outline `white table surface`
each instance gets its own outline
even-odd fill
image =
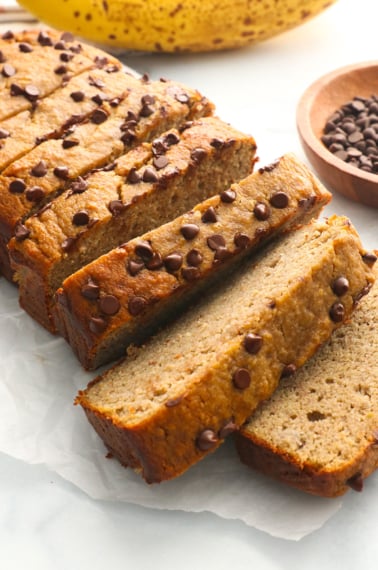
[[[276,538],[247,526],[240,521],[224,520],[210,513],[187,513],[175,511],[157,511],[123,503],[95,501],[43,465],[30,465],[0,453],[0,570],[77,570],[113,568],[204,569],[255,568],[259,570],[290,569],[376,569],[378,565],[378,543],[376,536],[378,493],[378,473],[370,478],[363,493],[349,492],[341,509],[320,529],[296,542]],[[154,78],[168,77],[196,87],[216,103],[219,116],[256,137],[261,165],[288,151],[294,151],[306,162],[295,128],[295,110],[299,97],[308,85],[321,75],[338,67],[361,61],[378,59],[377,20],[378,8],[375,0],[339,0],[335,5],[305,25],[252,48],[224,53],[176,56],[140,54],[124,57],[125,63]],[[360,231],[363,241],[365,227],[370,226],[366,247],[378,247],[378,210],[370,210],[336,195],[326,212],[348,215]],[[377,231],[372,240],[371,227],[377,227]]]

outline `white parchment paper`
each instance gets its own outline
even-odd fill
[[[209,511],[227,519],[239,519],[249,525],[279,537],[296,540],[318,528],[340,508],[341,500],[329,500],[308,496],[262,477],[240,464],[231,442],[226,442],[221,448],[176,480],[148,487],[133,471],[121,467],[115,459],[107,459],[104,446],[85,418],[81,408],[74,406],[73,401],[78,389],[83,388],[94,374],[83,372],[64,340],[51,336],[18,307],[17,290],[2,278],[0,284],[0,451],[31,464],[43,464],[96,499],[124,501],[158,509],[173,509],[196,512]]]

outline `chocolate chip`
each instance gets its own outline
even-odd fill
[[[107,95],[106,95],[102,93],[98,93],[90,98],[95,103],[99,105],[103,105],[101,104],[108,99]]]
[[[221,248],[223,248],[226,246],[226,242],[223,236],[219,234],[212,234],[214,235],[208,237],[207,240],[207,244],[210,249],[214,251],[216,251]]]
[[[144,310],[147,305],[147,301],[144,297],[140,296],[131,296],[128,303],[128,309],[129,313],[133,316],[137,316],[138,315]]]
[[[82,91],[75,91],[70,94],[70,96],[75,102],[79,102],[83,101],[85,97],[85,93]]]
[[[335,302],[332,306],[329,313],[330,317],[333,322],[338,323],[343,321],[345,316],[345,309],[344,305],[340,302]]]
[[[214,148],[218,149],[222,148],[225,144],[225,142],[221,139],[220,139],[215,138],[210,141],[210,145]]]
[[[362,473],[358,472],[346,481],[346,484],[350,487],[355,491],[360,492],[363,490],[363,480]]]
[[[99,286],[96,284],[91,280],[90,280],[84,285],[83,285],[80,291],[82,296],[87,299],[90,300],[96,300],[99,298],[100,290]]]
[[[61,246],[62,250],[66,252],[70,251],[73,247],[76,241],[76,238],[74,237],[68,237],[62,242]]]
[[[182,276],[185,280],[190,282],[194,281],[200,277],[200,271],[197,267],[191,266],[182,269]]]
[[[238,368],[234,373],[232,377],[232,379],[234,386],[238,389],[243,390],[249,387],[251,382],[251,378],[250,374],[248,370],[244,368]]]
[[[201,218],[202,222],[207,223],[215,223],[217,220],[217,216],[214,208],[212,206],[208,208],[207,208],[205,212],[203,214]]]
[[[72,219],[72,223],[77,226],[80,226],[87,225],[90,219],[88,212],[85,210],[80,210],[73,215]]]
[[[136,138],[135,132],[133,130],[129,129],[125,131],[120,138],[121,141],[126,145],[130,145]]]
[[[63,149],[69,149],[78,145],[79,145],[79,141],[74,139],[63,139],[62,144]]]
[[[122,200],[113,200],[109,202],[108,207],[108,208],[110,212],[113,216],[117,216],[120,215],[125,208],[125,206]]]
[[[10,135],[10,134],[6,129],[0,128],[0,139],[5,139],[9,137]]]
[[[236,193],[232,188],[225,190],[224,191],[220,193],[220,198],[222,202],[227,203],[232,203],[236,198]]]
[[[180,229],[180,231],[183,236],[187,241],[192,240],[197,236],[199,232],[199,228],[196,224],[192,224],[188,223],[189,224],[184,224]]]
[[[246,351],[250,354],[256,354],[261,350],[263,342],[263,340],[261,336],[253,333],[250,333],[246,334],[243,341],[243,345]]]
[[[45,46],[52,46],[53,44],[53,42],[49,35],[44,31],[40,31],[37,39],[40,45]]]
[[[6,60],[6,58],[3,52],[0,49],[0,63],[4,63]]]
[[[167,271],[175,271],[179,270],[182,265],[183,261],[183,257],[180,253],[176,252],[172,252],[166,256],[165,257],[163,261]]]
[[[291,363],[284,366],[281,373],[281,378],[289,377],[293,375],[296,372],[297,368],[295,364]]]
[[[238,430],[238,427],[233,420],[229,420],[231,421],[226,422],[224,426],[219,430],[219,436],[222,440],[223,439],[227,437],[233,433]]]
[[[15,228],[14,235],[17,241],[22,241],[26,239],[30,236],[30,231],[24,224],[20,223],[18,223]]]
[[[37,186],[33,186],[25,191],[25,195],[28,200],[37,203],[41,201],[44,197],[45,196],[45,192],[42,187]]]
[[[148,260],[152,258],[154,252],[149,242],[145,241],[140,241],[135,247],[135,254],[142,258],[144,260]]]
[[[153,166],[158,170],[162,169],[163,168],[169,164],[169,160],[164,156],[160,155],[161,156],[154,157],[153,162]]]
[[[67,66],[62,64],[62,65],[57,66],[54,70],[54,73],[58,75],[63,75],[67,73]]]
[[[61,40],[62,40],[66,42],[70,43],[74,41],[74,36],[71,32],[67,31],[64,31],[61,35]]]
[[[48,171],[46,162],[43,160],[41,160],[32,168],[30,172],[32,176],[37,177],[43,177],[47,174],[47,170]]]
[[[69,175],[69,171],[68,167],[64,166],[58,166],[54,168],[53,172],[54,174],[57,178],[65,180],[68,179]]]
[[[75,194],[79,194],[84,192],[88,187],[88,182],[80,176],[71,184],[70,189],[71,193]]]
[[[121,306],[119,301],[114,295],[108,294],[100,298],[99,305],[101,312],[107,315],[112,316],[114,315],[120,310]]]
[[[197,249],[193,249],[188,252],[188,253],[186,257],[186,260],[189,266],[192,266],[197,267],[201,264],[203,260],[203,256],[201,252]]]
[[[127,177],[127,182],[131,184],[135,184],[140,182],[141,181],[141,177],[139,173],[137,171],[134,167],[130,169],[130,170]]]
[[[243,233],[238,232],[240,233],[235,234],[234,239],[234,243],[237,248],[242,249],[246,249],[249,245],[251,241],[248,235]]]
[[[373,252],[368,252],[364,254],[363,253],[362,257],[363,261],[367,264],[370,265],[374,265],[378,258],[376,254]]]
[[[11,181],[8,187],[9,191],[12,193],[23,193],[26,188],[26,183],[21,179],[16,179]]]
[[[348,292],[349,288],[349,280],[345,277],[341,276],[334,281],[332,285],[332,291],[338,296],[342,296],[346,294]]]
[[[129,260],[128,259],[126,268],[128,272],[131,276],[135,276],[136,275],[145,267],[144,262],[140,261],[133,260]]]
[[[272,172],[278,165],[279,164],[279,160],[276,160],[270,164],[260,168],[259,169],[258,171],[260,175],[261,174]]]
[[[11,96],[19,96],[24,95],[24,91],[22,87],[16,84],[12,83],[10,87],[10,92]]]
[[[35,85],[29,84],[24,89],[24,94],[28,100],[32,102],[37,100],[40,94],[39,90]]]
[[[223,261],[230,257],[231,253],[226,247],[218,247],[215,252],[214,257],[214,261],[218,262]]]
[[[32,46],[29,44],[25,42],[22,42],[18,45],[20,52],[25,53],[31,53],[33,50]]]
[[[9,63],[5,63],[2,69],[2,75],[5,77],[11,77],[16,74],[16,69],[10,64]]]
[[[278,209],[282,209],[287,207],[289,203],[289,198],[287,194],[285,192],[281,191],[277,191],[277,192],[273,194],[270,198],[270,203],[273,207]]]
[[[180,138],[177,134],[173,132],[168,132],[164,137],[164,143],[169,147],[177,144],[180,142]]]
[[[154,183],[158,181],[158,177],[156,171],[151,167],[146,167],[143,173],[142,180],[143,178],[143,182],[150,183]]]
[[[269,207],[266,203],[258,202],[255,206],[253,212],[255,217],[260,221],[264,221],[268,219],[270,215],[271,212]]]
[[[145,261],[145,265],[147,269],[152,270],[156,270],[160,269],[163,265],[163,260],[161,254],[158,252],[153,252],[153,254],[150,258]]]
[[[199,450],[203,451],[207,451],[215,447],[219,440],[216,434],[213,430],[209,429],[204,429],[199,435],[196,440],[196,445]]]
[[[146,104],[144,104],[141,109],[139,113],[140,116],[143,117],[148,117],[152,115],[154,111],[154,110],[150,105]]]
[[[74,57],[73,53],[70,53],[64,52],[60,54],[59,59],[64,62],[67,63],[72,60],[73,56]]]
[[[199,147],[197,148],[192,150],[190,156],[191,160],[196,163],[198,164],[200,162],[206,157],[207,153],[205,149]]]
[[[89,329],[91,332],[95,334],[99,334],[103,332],[107,328],[107,324],[106,320],[100,317],[92,317],[89,321]]]
[[[90,118],[91,122],[98,125],[104,122],[108,119],[108,115],[105,110],[104,110],[100,108],[94,110]]]
[[[184,92],[180,92],[182,93],[176,93],[175,95],[175,99],[179,102],[183,104],[188,104],[190,100],[190,99],[189,95]]]

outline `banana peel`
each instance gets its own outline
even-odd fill
[[[332,5],[337,0],[139,0],[49,0],[20,0],[19,3],[37,17],[40,21],[58,29],[69,31],[86,40],[112,48],[156,52],[203,52],[239,48],[257,43],[277,35],[302,24]]]

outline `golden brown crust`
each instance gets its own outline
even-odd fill
[[[129,343],[138,344],[165,322],[195,295],[199,294],[214,278],[218,279],[232,264],[280,231],[316,216],[330,198],[330,194],[317,183],[309,171],[292,155],[284,155],[272,168],[259,170],[226,191],[199,204],[189,212],[167,224],[137,238],[99,258],[67,278],[58,292],[56,310],[57,328],[69,342],[85,368],[92,369],[123,356]],[[184,228],[198,228],[198,233],[187,239],[182,233]],[[218,236],[223,245],[218,247],[214,236]]]
[[[290,233],[260,253],[252,267],[250,260],[225,283],[188,310],[180,319],[160,332],[144,346],[130,354],[128,358],[93,381],[89,387],[78,395],[77,401],[84,409],[106,444],[123,464],[127,464],[131,456],[133,468],[137,464],[144,478],[150,483],[175,477],[220,445],[226,435],[241,426],[260,402],[268,398],[277,386],[279,379],[304,364],[342,322],[350,317],[355,305],[355,299],[367,291],[374,279],[371,269],[363,260],[363,251],[356,233],[346,219],[333,218],[326,223],[316,223]],[[347,276],[350,286],[342,301],[332,285],[341,274]]]

